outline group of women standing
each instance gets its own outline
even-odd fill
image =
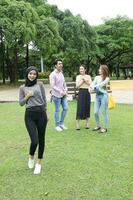
[[[95,77],[94,81],[92,82],[90,75],[87,75],[86,72],[86,67],[83,65],[81,65],[79,69],[80,75],[79,74],[76,78],[76,87],[79,88],[79,91],[77,103],[76,126],[76,130],[80,130],[80,126],[79,121],[82,120],[86,120],[85,128],[88,129],[89,129],[90,108],[91,100],[91,95],[92,91],[96,93],[96,95],[94,105],[94,113],[96,125],[93,129],[93,131],[100,131],[98,132],[103,133],[107,132],[107,109],[108,99],[107,86],[109,82],[108,71],[108,67],[105,65],[101,65],[99,69],[99,75]],[[99,111],[101,105],[103,116],[103,125],[101,128],[100,124],[99,117]]]
[[[37,81],[38,76],[38,72],[36,67],[32,66],[27,68],[26,72],[25,83],[20,87],[19,96],[19,102],[21,106],[25,105],[26,108],[25,113],[25,125],[29,134],[31,142],[29,150],[28,166],[30,169],[34,168],[34,174],[40,174],[42,167],[41,162],[43,157],[45,145],[45,132],[47,124],[47,107],[45,91],[42,83]],[[80,74],[76,78],[76,87],[79,88],[78,100],[77,100],[76,129],[80,131],[80,120],[86,120],[85,128],[89,130],[90,107],[91,97],[90,93],[95,90],[96,96],[94,106],[94,114],[96,123],[96,127],[92,130],[97,131],[99,130],[102,133],[107,132],[107,104],[108,98],[106,86],[109,82],[108,73],[108,67],[105,65],[101,65],[99,69],[99,76],[96,76],[92,83],[91,76],[86,74],[86,69],[84,65],[81,65],[79,70]],[[102,129],[99,122],[99,110],[100,106],[102,107],[104,122]],[[38,145],[38,159],[35,165],[34,155]]]

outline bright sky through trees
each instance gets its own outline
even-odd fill
[[[68,9],[75,15],[80,14],[82,18],[87,20],[90,25],[94,25],[101,24],[103,20],[101,19],[106,18],[110,18],[115,17],[118,15],[125,15],[129,17],[129,18],[133,18],[133,0],[48,0],[48,3],[51,4],[57,5],[59,9],[65,11],[63,10]]]

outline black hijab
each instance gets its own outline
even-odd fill
[[[36,68],[37,67],[31,66],[26,69],[25,82],[25,86],[28,87],[35,85],[37,83],[38,73],[38,72]],[[31,70],[32,72],[32,70],[36,71],[37,77],[36,75],[36,79],[32,81],[28,79],[28,75]]]

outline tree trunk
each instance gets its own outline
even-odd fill
[[[87,73],[91,73],[89,72],[93,70],[90,68],[90,64],[92,60],[92,59],[88,54],[87,63]]]
[[[12,70],[11,64],[12,66],[11,61],[9,57],[9,50],[7,46],[6,53],[6,61],[8,73],[10,81],[11,82],[12,82],[11,79],[12,81],[11,75],[12,77],[11,73],[12,74],[11,68]]]
[[[29,54],[28,43],[26,46],[26,66],[28,69],[29,65]]]
[[[2,74],[3,84],[5,84],[5,60],[4,62],[5,56],[5,49],[3,41],[3,36],[2,27],[0,30],[0,39],[1,43],[0,46],[1,52],[0,50],[1,56],[1,63],[2,67],[1,65],[2,70]]]
[[[119,70],[120,62],[120,57],[118,55],[118,59],[116,67],[116,76],[118,80],[120,77],[120,68]]]
[[[13,51],[14,51],[14,55],[12,59],[10,59],[9,54],[9,50],[7,47],[7,56],[6,61],[9,74],[10,82],[11,83],[15,84],[15,82],[16,84],[18,80],[17,73],[17,65],[18,61],[17,52],[17,48],[15,47]]]
[[[41,56],[41,70],[42,74],[44,71],[44,67],[43,60],[43,56]]]
[[[5,84],[5,63],[3,58],[2,65],[2,72],[3,80],[3,84]]]
[[[12,83],[17,83],[18,81],[17,67],[18,62],[17,49],[15,46],[14,53],[14,63],[13,61],[14,64],[12,66],[12,74],[13,80],[12,78]]]

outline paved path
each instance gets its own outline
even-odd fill
[[[113,91],[113,95],[116,102],[117,103],[133,104],[133,81],[125,81],[123,84],[123,88],[121,83],[120,85],[120,81],[115,81],[110,85],[112,85]],[[0,102],[7,102],[18,101],[19,87],[11,89],[7,88],[9,89],[0,90]],[[47,100],[50,100],[50,88],[49,84],[46,84],[45,87],[46,94],[47,98]],[[95,95],[93,93],[92,95],[92,101],[94,101],[94,99]],[[71,96],[69,96],[68,99],[71,99]]]
[[[7,88],[0,90],[0,102],[9,102],[7,101],[11,102],[14,101],[18,101],[19,93],[19,87],[15,87],[17,88],[12,88],[8,89],[10,88],[6,89]],[[48,100],[50,100],[50,87],[47,83],[45,86],[45,90],[47,97]]]

